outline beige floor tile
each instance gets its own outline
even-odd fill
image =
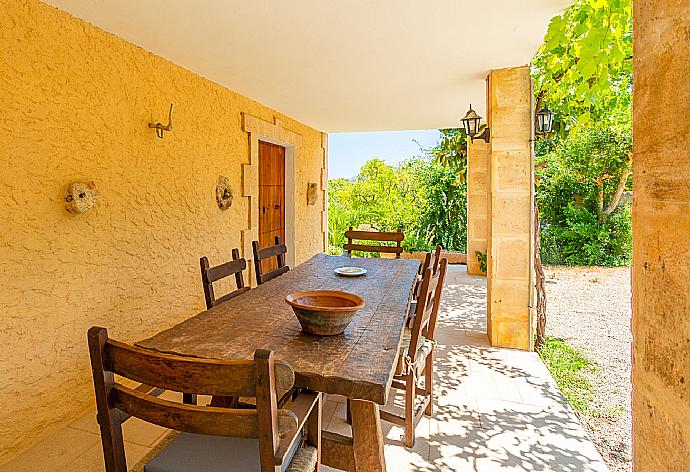
[[[335,409],[330,422],[328,429],[328,431],[339,434],[347,436],[351,436],[352,434],[351,426],[346,422],[346,403],[339,403]]]
[[[485,330],[469,329],[465,329],[465,336],[472,339],[473,344],[484,345],[489,346],[490,344]]]
[[[124,440],[126,441],[146,447],[152,447],[169,429],[146,422],[138,418],[130,418],[122,426]]]
[[[442,430],[432,441],[431,446],[430,458],[439,470],[453,469],[460,470],[492,471],[533,470],[547,470],[549,462],[547,457],[542,454],[535,435],[517,435],[512,431],[488,430],[479,428],[466,430],[461,434],[447,434],[453,432],[451,423],[438,423]]]
[[[182,393],[168,390],[167,390],[161,394],[159,398],[170,401],[178,402],[182,402]],[[197,404],[204,406],[211,402],[212,397],[207,395],[198,395],[197,400]]]
[[[547,411],[542,407],[484,397],[478,397],[477,400],[479,415],[482,428],[495,431],[512,431],[515,435],[528,434],[536,434],[538,427],[553,418],[551,413]]]
[[[87,432],[100,435],[100,429],[96,417],[96,410],[92,409],[80,417],[68,424],[68,427]]]
[[[567,401],[555,384],[533,376],[515,379],[515,384],[519,392],[522,399],[522,403],[548,408],[567,408]]]
[[[99,443],[91,448],[69,465],[68,470],[75,472],[105,472],[104,459],[102,449],[102,445]],[[150,450],[150,448],[129,442],[125,442],[125,454],[128,468],[134,467]]]
[[[332,400],[339,403],[346,403],[347,398],[341,395],[333,394],[329,395],[327,395],[327,400]]]
[[[411,450],[397,446],[385,445],[385,453],[387,469],[392,472],[416,472],[430,470],[429,468],[428,451],[421,454],[416,450]]]
[[[481,428],[480,416],[478,412],[464,405],[447,404],[449,405],[440,405],[436,408],[432,417],[431,430],[432,437],[441,431],[445,431],[445,424],[448,424],[448,427],[453,429],[454,434],[462,434],[465,429]]]
[[[415,429],[415,443],[413,447],[408,449],[403,445],[404,429],[402,426],[386,422],[382,422],[382,430],[385,444],[394,447],[399,447],[415,453],[425,458],[428,458],[429,450],[429,443],[431,435],[431,419],[423,416],[420,420]]]
[[[322,409],[322,428],[327,430],[329,426],[334,413],[339,403],[332,400],[328,400],[324,402]]]
[[[123,436],[125,440],[142,446],[151,447],[168,429],[146,422],[137,418],[129,418],[122,426]],[[100,429],[97,423],[95,411],[91,411],[69,424],[69,428],[89,432],[100,435]]]
[[[62,428],[38,443],[33,447],[10,462],[0,467],[0,472],[62,472],[70,464],[92,447],[100,443],[100,436],[92,433],[71,428]]]

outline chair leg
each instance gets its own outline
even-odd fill
[[[430,416],[433,414],[433,400],[434,402],[433,393],[433,351],[428,354],[426,359],[425,368],[425,385],[424,387],[426,395],[429,400],[429,402],[425,409],[425,415]]]
[[[414,418],[415,414],[414,409],[414,403],[416,396],[416,381],[414,369],[408,374],[406,379],[405,398],[405,405],[404,409],[405,423],[404,437],[403,442],[406,447],[411,448],[415,445],[415,431]]]
[[[351,402],[351,401],[348,397],[346,400],[346,420],[347,424],[352,424]]]
[[[317,461],[314,472],[320,472],[321,468],[321,455],[322,451],[321,446],[321,434],[323,425],[322,418],[323,394],[319,393],[317,403],[311,413],[307,420],[307,443],[317,448]]]

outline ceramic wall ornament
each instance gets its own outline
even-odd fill
[[[221,175],[218,178],[216,190],[216,198],[219,209],[226,210],[231,207],[233,200],[233,196],[232,191],[230,187],[229,181],[226,177]]]
[[[307,194],[307,204],[310,205],[315,205],[316,202],[318,197],[318,187],[317,183],[308,183]]]
[[[82,214],[87,212],[93,207],[96,202],[98,194],[94,181],[79,181],[70,183],[67,188],[65,198],[65,208],[69,213],[76,214]]]

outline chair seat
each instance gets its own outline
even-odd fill
[[[261,472],[258,439],[214,436],[186,433],[181,433],[173,439],[150,461],[144,467],[144,472]],[[301,433],[284,461],[281,472],[312,472],[316,466],[317,456],[317,449],[311,446],[301,447]]]
[[[428,356],[432,351],[435,344],[433,340],[426,339],[425,337],[420,335],[419,341],[417,347],[417,351],[411,364],[416,368],[423,364]],[[407,373],[407,367],[405,364],[405,360],[408,356],[411,337],[411,332],[409,329],[405,329],[402,340],[398,362],[396,369],[396,374],[401,375]]]

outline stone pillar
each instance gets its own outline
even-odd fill
[[[488,175],[489,145],[482,140],[473,142],[468,141],[467,190],[467,272],[471,275],[483,275],[475,252],[487,253],[488,223],[487,219],[488,205]]]
[[[690,65],[690,2],[675,0],[634,1],[634,20],[633,201],[632,329],[633,333],[632,405],[633,415],[633,457],[635,471],[687,470],[690,465],[690,318],[690,106],[690,88],[686,85]]]
[[[488,77],[489,97],[487,105],[487,121],[491,133],[489,146],[488,251],[487,292],[487,329],[491,345],[529,350],[533,348],[533,310],[531,306],[533,285],[533,217],[533,204],[534,192],[533,179],[532,124],[532,93],[529,66],[493,70]]]

